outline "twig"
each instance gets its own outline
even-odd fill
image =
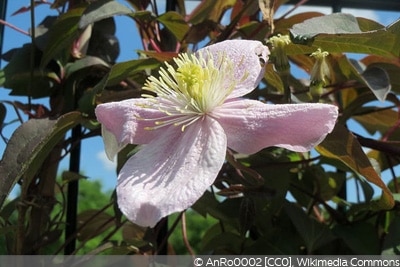
[[[185,245],[188,250],[189,254],[193,256],[195,255],[195,253],[192,248],[189,242],[187,234],[186,225],[186,214],[184,211],[182,214],[182,230],[183,240]]]
[[[5,21],[1,19],[0,20],[0,24],[2,24],[12,29],[25,35],[30,36],[29,32],[23,30]]]

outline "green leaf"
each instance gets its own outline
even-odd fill
[[[102,66],[108,68],[109,68],[109,64],[108,64],[103,60],[97,57],[89,56],[85,56],[85,57],[76,61],[72,63],[67,64],[65,68],[65,77],[67,78],[73,73],[83,69],[95,66]]]
[[[362,33],[357,20],[353,15],[341,13],[334,13],[334,14],[308,19],[301,23],[296,24],[292,27],[290,31],[293,36],[294,41],[299,41],[303,42],[309,40],[318,35],[322,33],[327,34],[333,34],[356,33]]]
[[[385,255],[399,255],[400,253],[400,217],[396,216],[391,222],[389,227],[388,232],[385,237],[384,240],[382,247],[382,254]]]
[[[118,84],[121,81],[140,71],[149,70],[154,69],[160,66],[162,64],[160,62],[152,58],[146,58],[144,59],[140,59],[134,60],[118,63],[112,66],[110,73],[108,77],[108,81],[107,85],[110,86]]]
[[[84,241],[92,238],[102,233],[114,225],[115,218],[103,211],[95,210],[85,210],[79,214],[77,219],[79,231],[78,232],[77,237],[79,241]]]
[[[65,133],[79,123],[82,119],[80,113],[76,112],[71,112],[60,117],[56,120],[47,119],[32,119],[22,124],[13,134],[6,148],[2,159],[0,162],[0,192],[0,207],[2,206],[6,198],[16,183],[22,178],[28,181],[32,179],[49,153],[59,141],[63,138]]]
[[[195,24],[197,24],[206,20],[211,20],[215,22],[219,22],[219,21],[222,17],[223,14],[226,10],[234,5],[236,1],[234,0],[204,0],[199,4],[191,14],[189,19],[190,23]]]
[[[361,115],[351,117],[358,122],[372,135],[376,133],[376,132],[380,132],[381,134],[385,134],[388,130],[394,126],[398,120],[398,112],[392,109],[381,109],[383,110],[378,110]],[[360,112],[361,112],[367,108],[359,108]]]
[[[79,22],[79,29],[83,29],[90,24],[116,15],[126,15],[132,13],[132,10],[125,6],[114,0],[99,0],[93,2],[87,7],[82,16]]]
[[[78,24],[85,9],[83,6],[78,8],[74,8],[69,10],[58,18],[54,24],[49,30],[49,39],[43,54],[41,65],[43,67],[47,65],[51,60],[55,60],[58,56],[59,57],[63,58],[62,53],[68,53],[70,47],[75,39],[78,38],[80,32],[78,28]]]
[[[287,202],[284,207],[285,210],[292,222],[296,228],[299,234],[303,239],[308,252],[311,253],[319,248],[324,245],[332,241],[336,238],[327,226],[307,216],[304,211],[292,203]]]
[[[394,200],[392,194],[375,170],[371,164],[370,161],[364,152],[361,146],[357,140],[344,126],[337,124],[334,129],[316,149],[321,155],[331,158],[339,160],[345,164],[357,173],[365,177],[370,182],[376,185],[382,189],[382,193],[381,198],[377,201],[371,202],[371,209],[375,210],[390,209],[394,206]]]
[[[303,44],[299,47],[289,46],[288,53],[300,52],[304,53],[311,53],[320,48],[331,53],[336,52],[348,52],[370,54],[374,54],[389,57],[398,56],[400,52],[400,46],[398,45],[400,41],[400,34],[392,32],[386,28],[362,32],[356,19],[352,15],[339,13],[310,19],[298,24],[294,25],[290,31],[295,44]]]
[[[59,79],[55,73],[47,69],[40,69],[34,65],[33,76],[32,80],[30,67],[31,65],[30,59],[32,44],[26,44],[22,48],[16,49],[8,65],[2,70],[3,80],[2,86],[12,89],[10,95],[26,96],[30,96],[34,98],[47,97],[52,93],[52,87],[59,82]],[[39,55],[39,51],[35,49],[35,54]]]
[[[338,224],[334,227],[333,231],[338,237],[342,238],[345,244],[352,250],[348,252],[352,254],[371,255],[375,255],[379,254],[379,245],[380,241],[377,234],[376,230],[374,226],[364,221],[354,224],[350,225],[346,225]]]
[[[359,78],[373,93],[379,101],[384,102],[387,96],[391,89],[391,86],[389,76],[386,71],[382,68],[373,66],[366,67],[359,61],[354,60],[350,59],[349,61],[352,65],[356,71],[355,73]]]
[[[189,26],[184,19],[180,14],[176,12],[171,11],[161,15],[156,19],[161,22],[179,41],[183,40],[190,27]]]

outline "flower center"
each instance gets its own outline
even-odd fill
[[[180,125],[183,131],[186,127],[204,116],[210,114],[216,107],[221,105],[233,90],[236,84],[234,77],[234,67],[232,62],[225,54],[221,53],[215,58],[211,53],[199,53],[195,55],[185,53],[178,56],[174,61],[176,68],[165,62],[166,68],[161,68],[159,72],[159,78],[150,76],[142,89],[157,93],[157,98],[150,95],[143,95],[143,97],[151,98],[155,105],[145,106],[148,108],[156,108],[166,114],[165,116],[155,119],[150,119],[155,121],[155,127],[147,127],[146,129],[150,130],[172,124],[176,126]]]

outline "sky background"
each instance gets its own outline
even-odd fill
[[[105,190],[109,190],[115,187],[117,178],[114,164],[106,158],[102,141],[100,137],[90,138],[82,142],[81,166],[82,174],[92,179],[97,179],[101,180]],[[122,16],[115,17],[117,28],[117,37],[120,43],[121,53],[117,60],[118,62],[125,61],[137,58],[136,50],[142,48],[136,27],[132,19]],[[27,32],[30,27],[30,21],[29,12],[11,16],[11,14],[25,6],[29,6],[30,0],[9,0],[7,8],[6,19],[7,22]],[[355,9],[343,9],[342,12],[347,13],[377,21],[386,26],[400,18],[400,12],[378,12],[370,10]],[[4,34],[3,53],[13,48],[19,47],[26,43],[30,42],[30,37],[7,27],[6,26]],[[50,9],[48,5],[41,5],[35,8],[36,24],[43,20],[47,15],[58,15],[55,11]],[[8,96],[9,90],[0,87],[0,100],[17,100],[26,103],[27,97],[13,97]],[[307,11],[317,11],[327,14],[331,13],[331,8],[311,7],[300,7],[295,13],[299,13]],[[18,123],[6,127],[3,132],[8,139],[19,124]],[[200,1],[187,1],[187,12],[189,13]],[[6,121],[14,120],[15,116],[12,109],[8,107]],[[60,173],[68,168],[68,157],[61,162]],[[277,11],[276,17],[279,17],[287,11],[290,7],[284,6]],[[160,13],[165,9],[165,1],[158,1],[158,6]],[[40,103],[48,106],[47,99],[33,100],[33,103]],[[0,157],[3,154],[5,147],[4,141],[0,140]],[[229,17],[227,15],[223,21],[228,22]],[[6,64],[3,60],[1,64],[2,69]],[[126,2],[121,0],[121,3],[129,6]],[[298,76],[305,75],[299,71]]]

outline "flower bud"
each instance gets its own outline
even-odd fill
[[[318,49],[318,50],[311,54],[310,56],[315,58],[316,60],[312,69],[311,72],[310,92],[312,96],[316,98],[323,94],[323,87],[327,86],[330,82],[331,77],[330,73],[330,69],[329,66],[327,62],[327,56],[330,54],[326,51],[321,51],[321,49]]]
[[[288,72],[290,68],[289,60],[285,50],[287,45],[291,43],[290,37],[287,35],[281,35],[279,34],[270,38],[269,37],[268,43],[272,44],[271,58],[273,61],[275,70],[280,73],[283,72]]]

